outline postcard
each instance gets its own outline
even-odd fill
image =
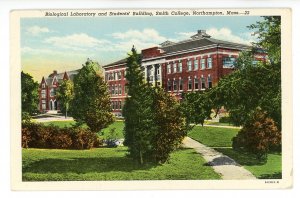
[[[292,187],[293,174],[292,157],[292,109],[291,10],[286,8],[227,9],[179,9],[154,9],[44,10],[11,10],[11,63],[11,177],[13,190],[138,190],[169,189],[280,189]]]

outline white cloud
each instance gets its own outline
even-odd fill
[[[135,30],[128,30],[128,31],[123,33],[121,32],[117,32],[112,34],[112,35],[115,39],[126,40],[130,40],[135,39],[141,41],[154,42],[158,43],[166,41],[167,39],[166,37],[159,35],[159,31],[158,33],[155,29],[144,29],[143,31]]]
[[[30,26],[32,27],[28,27],[26,30],[27,33],[35,36],[39,35],[41,33],[49,33],[50,31],[49,29],[45,27],[35,26]]]
[[[219,29],[215,28],[211,28],[206,31],[206,33],[212,36],[212,38],[214,38],[229,41],[237,43],[248,44],[248,45],[252,43],[251,42],[255,41],[253,40],[255,39],[250,37],[252,36],[246,36],[245,32],[242,36],[233,35],[235,34],[228,28],[223,28]]]
[[[99,47],[100,45],[109,44],[110,42],[106,40],[100,40],[96,38],[90,36],[84,33],[79,33],[81,34],[75,34],[59,37],[52,37],[48,38],[43,42],[45,43],[53,45],[53,46],[63,48],[77,50],[87,50],[87,48]]]

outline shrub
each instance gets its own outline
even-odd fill
[[[230,118],[231,117],[221,117],[219,120],[220,123],[231,123],[232,122]]]
[[[273,119],[267,117],[267,113],[260,109],[256,109],[252,116],[250,120],[248,120],[244,126],[237,135],[237,136],[233,138],[233,149],[237,150],[242,149],[252,153],[256,154],[258,159],[265,158],[268,152],[276,149],[281,148],[281,133],[278,129]]]
[[[79,127],[61,128],[52,125],[48,126],[45,126],[41,124],[31,123],[22,123],[22,148],[43,148],[66,149],[89,149],[95,147],[99,147],[101,144],[101,142],[96,134],[87,129]]]

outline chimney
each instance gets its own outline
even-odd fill
[[[57,75],[57,70],[53,70],[53,74],[56,75]]]
[[[198,34],[206,34],[206,30],[198,30]]]

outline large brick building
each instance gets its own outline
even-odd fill
[[[166,91],[180,99],[183,92],[188,92],[207,89],[215,86],[222,77],[231,73],[234,69],[234,63],[240,52],[245,50],[249,50],[251,46],[227,41],[223,40],[214,39],[203,30],[200,30],[190,38],[179,42],[166,41],[158,46],[141,50],[141,66],[147,82],[153,85],[160,86]],[[103,66],[104,73],[105,77],[111,97],[111,103],[113,112],[117,117],[122,116],[122,108],[127,96],[126,86],[126,58],[120,60]],[[40,111],[59,110],[59,107],[55,92],[61,81],[66,78],[71,79],[79,72],[74,71],[57,74],[55,70],[47,79],[43,78],[40,85]],[[256,54],[256,59],[261,60],[265,60],[265,53]]]
[[[244,50],[249,50],[251,46],[212,38],[204,30],[200,30],[189,39],[183,41],[177,42],[166,41],[158,46],[141,50],[142,62],[142,68],[144,71],[145,79],[151,84],[164,87],[163,88],[168,92],[180,99],[183,92],[202,90],[215,86],[220,79],[234,70],[234,63],[240,52]],[[127,95],[125,87],[126,81],[125,77],[126,65],[126,59],[122,59],[122,60],[103,66],[111,95],[112,107],[113,111],[117,116],[121,116],[122,105]],[[257,59],[264,59],[264,53],[260,56],[257,56]]]

